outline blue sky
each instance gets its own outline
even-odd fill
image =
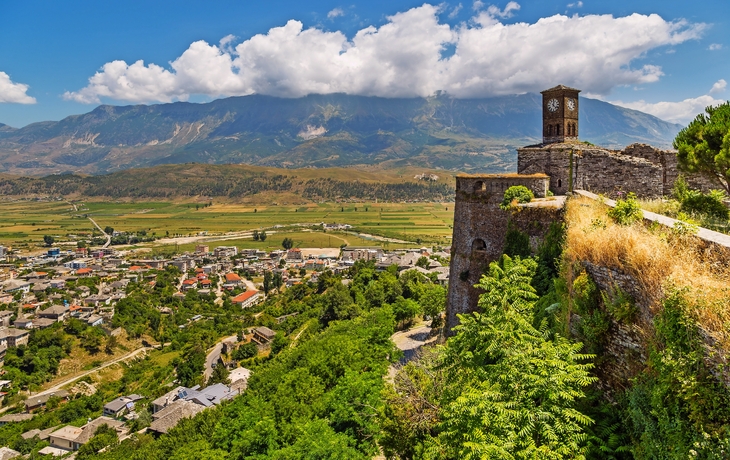
[[[440,90],[457,97],[480,97],[536,91],[561,83],[578,87],[587,95],[641,110],[684,124],[705,106],[730,99],[730,2],[724,0],[688,1],[486,1],[427,3],[408,1],[243,1],[73,1],[4,0],[0,20],[0,122],[16,127],[90,111],[100,103],[120,105],[184,100],[199,102],[227,96],[260,93],[294,98],[311,92],[342,92],[389,97],[425,96]]]

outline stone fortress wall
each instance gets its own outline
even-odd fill
[[[512,186],[522,185],[528,188],[539,198],[546,197],[550,178],[544,174],[525,175],[507,174],[505,175],[457,175],[456,180],[456,194],[454,231],[452,241],[447,316],[447,331],[458,323],[457,314],[469,313],[477,310],[479,292],[474,286],[493,260],[497,260],[503,253],[508,226],[512,225],[530,236],[531,241],[542,241],[551,223],[561,218],[562,208],[562,200],[557,198],[547,199],[542,206],[531,205],[520,208],[519,212],[507,211],[500,208],[506,189]]]
[[[666,151],[644,144],[633,144],[620,151],[606,149],[578,141],[538,145],[518,149],[518,174],[528,174],[543,173],[550,176],[550,190],[556,194],[565,194],[572,190],[579,189],[612,196],[620,192],[632,192],[641,197],[657,197],[670,195],[674,184],[679,175],[676,152]],[[702,176],[694,174],[685,175],[690,186],[707,191],[718,186]]]

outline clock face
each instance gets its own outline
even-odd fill
[[[559,102],[557,99],[553,98],[548,101],[547,106],[548,110],[552,112],[556,112],[558,110],[559,106]]]
[[[575,108],[576,104],[574,99],[569,99],[567,102],[567,108],[571,111],[575,110]]]

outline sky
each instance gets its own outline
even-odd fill
[[[476,98],[539,91],[561,84],[582,89],[582,95],[647,112],[669,121],[686,124],[706,107],[730,100],[730,0],[612,0],[449,1],[440,3],[399,0],[338,1],[240,0],[144,0],[63,0],[2,0],[0,11],[0,122],[15,127],[88,112],[100,104],[151,104],[178,101],[205,102],[224,97],[257,94],[291,97],[333,92],[382,97],[425,97],[441,92],[457,98]]]

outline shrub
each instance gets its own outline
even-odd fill
[[[699,191],[690,189],[684,177],[680,175],[675,182],[673,189],[673,195],[676,200],[680,202],[680,210],[687,213],[694,213],[703,214],[712,217],[726,220],[730,218],[730,211],[722,202],[727,198],[723,190],[711,190],[708,194],[704,194]]]
[[[726,197],[723,191],[719,190],[711,190],[708,194],[704,194],[698,191],[693,190],[689,190],[685,198],[681,203],[680,209],[685,212],[702,214],[719,219],[727,220],[730,216],[730,210],[724,205],[723,201]]]
[[[622,199],[617,200],[614,208],[608,210],[607,215],[613,219],[617,224],[627,226],[631,225],[634,222],[643,218],[643,213],[638,202],[635,193],[629,193],[626,199],[622,200]]]
[[[504,198],[500,208],[504,209],[508,209],[515,204],[524,203],[529,203],[534,197],[533,192],[524,186],[512,186],[507,189],[504,194]]]

